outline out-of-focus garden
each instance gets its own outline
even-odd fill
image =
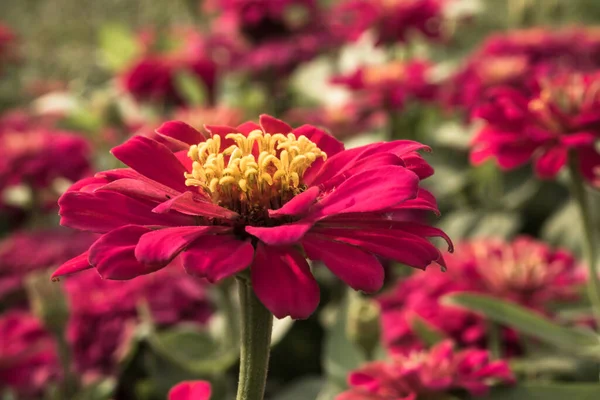
[[[600,1],[589,0],[1,0],[0,5],[0,400],[456,400],[463,399],[600,400]]]

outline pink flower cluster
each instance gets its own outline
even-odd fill
[[[168,396],[168,400],[209,400],[211,395],[211,387],[209,382],[203,381],[188,381],[186,382],[182,382],[175,386],[171,389]]]
[[[578,299],[578,288],[584,283],[585,277],[573,256],[565,251],[552,249],[546,244],[527,237],[520,237],[510,243],[495,239],[485,239],[459,244],[454,254],[447,257],[448,272],[429,271],[425,274],[417,273],[398,283],[392,293],[381,297],[384,340],[393,352],[402,353],[421,347],[421,342],[412,327],[414,318],[418,317],[433,328],[452,338],[459,344],[484,348],[486,344],[487,328],[485,319],[465,310],[440,304],[442,297],[450,293],[467,292],[481,293],[508,300],[545,314],[551,313],[549,306],[550,302],[571,301]],[[519,351],[518,340],[513,331],[504,331],[504,350],[510,354]]]
[[[367,364],[349,375],[349,390],[337,396],[335,400],[415,400],[436,398],[451,391],[461,391],[466,392],[473,396],[484,396],[488,391],[490,386],[495,383],[511,384],[515,381],[506,361],[491,361],[487,351],[468,349],[455,352],[451,341],[445,341],[438,344],[428,351],[415,351],[405,355],[397,355],[387,362],[378,361]]]

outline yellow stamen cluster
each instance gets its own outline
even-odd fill
[[[193,160],[193,171],[185,174],[186,186],[198,186],[210,196],[215,203],[234,209],[239,202],[249,203],[249,207],[260,206],[280,206],[302,190],[302,178],[305,172],[317,158],[325,159],[327,155],[305,136],[296,137],[292,132],[286,135],[280,133],[270,134],[255,129],[247,137],[239,133],[229,133],[224,138],[232,140],[236,143],[221,151],[222,139],[218,134],[206,141],[190,147],[188,155]]]

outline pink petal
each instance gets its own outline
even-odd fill
[[[56,269],[52,275],[51,274],[51,279],[54,280],[61,276],[65,276],[69,275],[88,269],[92,268],[88,260],[88,250],[80,255],[73,258],[66,262]]]
[[[169,121],[162,124],[156,131],[157,133],[166,137],[174,139],[187,145],[187,147],[206,141],[206,139],[202,133],[189,125],[181,121]]]
[[[251,132],[257,130],[261,130],[261,126],[251,121],[247,122],[243,123],[240,125],[235,129],[246,136]]]
[[[134,198],[157,202],[162,202],[168,198],[179,195],[179,192],[159,183],[153,181],[147,182],[136,179],[120,179],[99,187],[96,190],[114,191]]]
[[[315,280],[305,259],[292,247],[271,247],[258,243],[254,260],[251,269],[251,277],[253,289],[260,300],[277,318],[283,318],[289,316],[295,319],[306,319],[314,312],[319,303],[320,296],[318,284]]]
[[[241,241],[230,235],[216,235],[214,236],[204,236],[195,241],[182,253],[183,263],[184,267],[188,274],[205,278],[213,283],[217,282],[225,278],[232,276],[245,269],[252,263],[254,253],[254,249],[250,241]]]
[[[209,202],[200,195],[189,191],[183,193],[168,200],[155,207],[152,211],[159,214],[167,213],[171,211],[176,211],[183,214],[196,216],[200,216],[208,218],[213,218],[232,219],[238,216],[238,214],[234,212]]]
[[[246,232],[256,237],[266,244],[273,245],[287,245],[297,243],[310,229],[314,225],[314,221],[305,220],[296,223],[283,225],[274,227],[260,227],[246,226]]]
[[[118,159],[136,171],[143,175],[164,185],[168,186],[181,192],[187,190],[184,175],[186,169],[170,150],[166,146],[146,137],[136,135],[123,144],[112,149],[112,154]]]
[[[584,178],[589,182],[600,181],[600,154],[592,147],[584,148],[578,149],[577,154],[578,157],[580,170]]]
[[[260,125],[262,129],[265,133],[275,134],[280,133],[286,135],[289,133],[292,133],[293,130],[291,126],[282,121],[271,116],[266,114],[261,114],[259,120]]]
[[[100,233],[104,233],[122,226],[131,224],[138,225],[149,225],[172,226],[193,224],[195,218],[179,214],[160,215],[152,212],[152,205],[112,191],[97,191],[93,193],[77,192],[67,192],[60,198],[58,203],[60,207],[61,225],[77,229]]]
[[[381,289],[384,279],[384,270],[380,263],[375,256],[358,248],[343,243],[326,240],[315,235],[309,235],[303,239],[302,244],[309,259],[322,261],[333,273],[354,289],[364,291],[370,293]]]
[[[535,161],[535,171],[538,176],[543,179],[550,179],[554,178],[565,164],[567,160],[568,149],[565,147],[554,147],[549,149],[538,157]]]
[[[343,143],[339,141],[324,131],[313,126],[309,125],[304,125],[293,130],[296,137],[305,136],[317,145],[321,150],[325,152],[328,158],[333,156],[338,153],[343,151],[344,147]],[[314,179],[321,169],[325,162],[321,157],[313,162],[310,168],[305,173],[303,179],[305,183],[310,184]]]
[[[211,395],[211,387],[209,382],[203,381],[186,381],[178,384],[172,388],[169,392],[168,396],[168,400],[209,400]]]
[[[112,231],[104,235],[91,246],[89,252],[89,261],[103,278],[117,280],[126,280],[157,271],[161,267],[146,265],[139,262],[134,255],[135,248],[141,236],[149,232],[149,229],[141,226],[131,225],[127,225]]]
[[[135,256],[137,260],[146,264],[164,266],[168,264],[186,247],[195,240],[202,236],[223,232],[227,229],[216,226],[184,226],[182,227],[166,228],[148,232],[141,237],[135,249]]]
[[[275,210],[269,210],[269,217],[276,217],[288,215],[301,215],[308,211],[308,210],[315,202],[320,193],[319,187],[312,187],[304,192],[294,197],[288,202],[279,209]]]

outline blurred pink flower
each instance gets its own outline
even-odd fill
[[[553,179],[568,161],[568,153],[572,152],[577,155],[580,170],[585,179],[593,183],[596,178],[594,170],[600,166],[600,154],[595,145],[600,138],[600,97],[597,88],[600,83],[600,71],[584,75],[567,73],[551,76],[540,76],[533,84],[530,90],[519,90],[501,87],[490,92],[487,101],[475,110],[474,117],[484,119],[485,124],[472,141],[471,162],[478,165],[493,157],[502,169],[511,170],[533,161],[536,176],[542,179]]]
[[[211,395],[211,387],[209,382],[203,381],[185,381],[187,382],[182,382],[175,386],[171,389],[168,396],[168,400],[209,400]]]
[[[140,45],[143,49],[141,55],[120,75],[120,81],[123,88],[139,100],[145,101],[162,102],[169,104],[185,104],[185,100],[177,90],[175,80],[178,72],[187,72],[198,78],[199,83],[205,87],[208,97],[208,101],[212,103],[214,99],[217,70],[217,65],[210,55],[206,40],[198,33],[190,29],[178,29],[168,33],[164,38],[152,31],[144,31],[140,37]]]
[[[576,72],[588,72],[600,68],[600,29],[593,27],[570,27],[559,29],[533,28],[521,30],[513,30],[506,33],[492,35],[471,55],[460,69],[445,85],[442,97],[444,103],[451,107],[457,107],[470,111],[485,99],[486,92],[491,88],[507,85],[518,89],[526,87],[530,78],[537,74],[564,70]]]
[[[124,282],[103,280],[96,272],[90,271],[66,279],[65,288],[70,307],[71,314],[67,328],[67,337],[74,353],[77,370],[91,380],[96,377],[114,374],[116,366],[126,353],[135,328],[139,321],[138,306],[147,305],[153,320],[158,326],[171,326],[184,321],[205,324],[212,314],[212,307],[206,295],[205,282],[187,275],[180,269],[165,269],[155,274]]]
[[[381,65],[364,66],[358,69],[353,73],[348,75],[337,76],[332,79],[332,83],[343,85],[354,92],[363,96],[367,99],[362,102],[364,107],[368,110],[395,110],[402,109],[408,100],[431,101],[436,100],[437,90],[437,85],[432,82],[430,75],[432,64],[424,60],[412,60],[408,62],[397,61]]]
[[[417,34],[432,40],[440,41],[444,39],[442,24],[444,20],[444,8],[449,0],[345,0],[336,5],[331,12],[332,16],[331,28],[333,33],[347,40],[355,40],[363,33],[370,28],[374,28],[378,44],[393,44],[399,42],[405,43],[410,40],[412,34]]]
[[[397,355],[387,362],[379,361],[369,363],[360,369],[350,374],[348,381],[350,389],[336,397],[336,400],[422,400],[429,399],[458,390],[467,391],[472,397],[485,396],[493,384],[512,384],[515,380],[507,362],[500,360],[491,362],[487,351],[470,349],[454,352],[452,341],[445,341],[435,345],[432,349],[425,351],[414,351],[405,356]]]
[[[300,249],[300,245],[309,259],[322,261],[334,274],[355,289],[374,293],[383,285],[384,271],[377,256],[398,261],[423,270],[433,262],[443,263],[441,252],[426,239],[433,236],[447,237],[441,230],[412,221],[407,215],[424,210],[437,212],[434,196],[420,187],[421,180],[430,176],[434,171],[417,152],[428,147],[412,141],[380,142],[345,151],[342,143],[309,124],[294,129],[284,122],[263,114],[259,123],[247,122],[237,127],[206,126],[208,137],[183,122],[171,121],[158,128],[160,142],[140,135],[113,149],[113,154],[131,168],[103,172],[75,184],[59,200],[62,225],[104,234],[86,252],[61,266],[53,276],[62,276],[93,267],[107,279],[129,279],[154,272],[170,264],[182,262],[187,272],[216,282],[250,268],[253,287],[260,300],[277,317],[308,318],[319,304],[319,288]]]
[[[7,387],[15,391],[19,399],[38,399],[50,381],[57,378],[59,368],[54,341],[36,318],[25,312],[17,311],[10,311],[0,316],[0,387]]]
[[[459,292],[472,292],[485,294],[508,300],[548,315],[551,311],[550,303],[562,301],[575,301],[578,297],[578,289],[585,279],[585,275],[572,255],[562,250],[553,250],[545,243],[526,237],[520,237],[509,243],[498,239],[483,239],[459,244],[454,254],[446,257],[448,272],[429,271],[425,274],[416,273],[397,284],[392,293],[381,297],[384,340],[393,351],[403,353],[420,347],[421,343],[412,328],[412,319],[417,317],[461,344],[482,347],[486,345],[487,327],[484,319],[463,309],[440,305],[440,299],[447,294]],[[506,330],[504,334],[504,351],[509,355],[519,351],[518,339],[515,332]]]
[[[95,241],[96,235],[84,232],[78,232],[62,228],[54,228],[29,231],[16,231],[0,241],[0,299],[22,288],[24,277],[31,272],[58,266],[84,251]]]

